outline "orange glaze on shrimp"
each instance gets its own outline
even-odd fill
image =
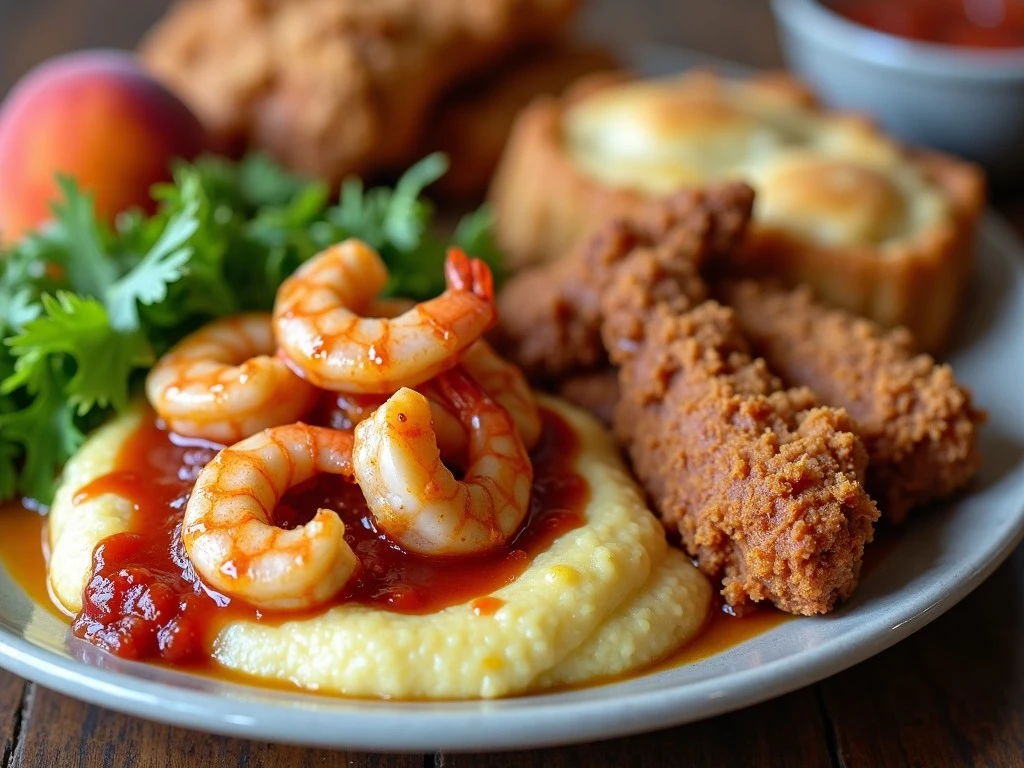
[[[519,367],[501,357],[487,342],[481,339],[468,348],[461,359],[461,367],[491,399],[506,409],[515,424],[521,438],[528,450],[532,450],[540,439],[542,428],[541,417],[528,382]]]
[[[450,249],[445,266],[447,289],[441,296],[418,304],[396,318],[365,317],[379,291],[383,288],[389,275],[379,255],[361,241],[350,239],[329,248],[307,263],[281,285],[276,298],[274,313],[276,340],[299,375],[320,388],[341,392],[389,394],[401,386],[415,386],[458,364],[459,354],[492,326],[496,318],[491,271],[482,261],[471,259],[457,249]]]
[[[539,440],[542,427],[541,418],[530,387],[520,369],[502,358],[482,339],[470,346],[462,359],[462,368],[481,388],[489,397],[508,411],[527,449],[532,450]],[[431,409],[432,421],[440,450],[446,460],[464,467],[469,444],[468,433],[458,414],[431,380],[415,388],[427,398]],[[330,426],[341,429],[351,429],[367,418],[388,399],[386,395],[347,394],[339,392],[332,400],[329,417]]]
[[[315,388],[291,372],[284,361],[276,357],[271,316],[267,313],[251,313],[216,320],[186,337],[159,360],[146,379],[146,394],[155,411],[176,433],[230,444],[265,428],[293,422],[307,414],[315,405],[318,395]]]
[[[407,550],[429,555],[457,555],[483,552],[502,545],[519,529],[528,509],[534,473],[529,455],[509,414],[458,367],[439,376],[435,384],[459,416],[469,435],[468,464],[462,481],[457,481],[441,460],[428,401],[422,394],[403,387],[355,429],[353,464],[354,473],[379,528]]]
[[[201,470],[188,501],[182,525],[182,540],[192,565],[206,584],[229,596],[243,600],[259,608],[288,610],[308,608],[324,603],[344,587],[358,567],[358,559],[344,538],[345,526],[336,512],[321,508],[307,525],[286,531],[272,523],[274,510],[288,489],[322,472],[352,477],[352,433],[321,427],[294,424],[267,429],[223,450]]]
[[[485,340],[481,339],[468,347],[461,358],[461,366],[482,388],[490,397],[505,408],[513,419],[528,450],[532,450],[539,440],[542,427],[541,420],[529,383],[519,367],[504,360]],[[457,415],[447,407],[430,382],[416,388],[429,399],[439,445],[443,455],[461,464],[468,446],[468,436]],[[350,429],[366,418],[387,399],[386,395],[346,394],[338,393],[335,412],[340,418],[333,426]],[[393,318],[411,309],[415,303],[405,298],[376,299],[370,309],[373,317]]]

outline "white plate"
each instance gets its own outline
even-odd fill
[[[950,362],[991,417],[981,436],[984,466],[969,496],[913,521],[909,529],[871,569],[850,602],[828,617],[796,619],[718,655],[693,664],[615,684],[570,692],[483,702],[415,703],[346,700],[246,687],[116,659],[76,640],[67,642],[67,626],[33,602],[0,570],[0,666],[71,696],[127,713],[201,730],[274,741],[384,751],[481,750],[530,747],[607,738],[701,719],[777,696],[840,671],[888,647],[930,622],[978,586],[1011,552],[1024,535],[1024,408],[1020,407],[1024,363],[1024,249],[1003,222],[990,215],[984,222],[981,247],[964,318]]]

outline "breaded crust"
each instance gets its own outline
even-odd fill
[[[710,256],[736,246],[750,213],[753,192],[745,185],[734,184],[703,191],[681,193],[633,217],[612,222],[571,257],[517,276],[501,298],[506,337],[520,360],[526,355],[536,375],[575,372],[562,390],[602,405],[616,395],[615,432],[629,453],[635,472],[667,527],[679,530],[684,546],[708,575],[722,579],[724,599],[737,610],[764,599],[787,611],[810,614],[826,612],[853,591],[878,511],[862,485],[867,456],[844,410],[822,407],[806,387],[786,391],[761,360],[753,359],[733,312],[712,301],[699,269]],[[617,387],[607,383],[607,362],[619,366]]]
[[[509,280],[497,299],[501,323],[497,336],[503,351],[520,365],[534,381],[544,382],[564,375],[606,366],[607,356],[601,337],[601,294],[613,272],[605,260],[608,254],[632,248],[641,240],[653,241],[662,236],[670,238],[669,247],[635,255],[630,264],[633,279],[647,285],[651,300],[665,300],[686,285],[689,302],[706,296],[706,287],[698,272],[703,263],[733,251],[744,236],[753,201],[753,191],[744,184],[728,183],[702,189],[681,191],[657,205],[645,205],[628,224],[615,221],[602,229],[592,241],[559,260],[523,271]]]
[[[784,611],[807,615],[825,613],[851,594],[858,581],[865,544],[871,541],[878,510],[861,483],[868,458],[844,410],[820,407],[807,388],[784,390],[761,360],[752,359],[732,311],[710,300],[682,316],[658,311],[646,324],[644,342],[620,361],[619,377],[621,394],[615,417],[616,434],[626,444],[635,471],[667,526],[678,528],[685,546],[705,573],[722,580],[724,600],[737,611],[752,602],[770,601]]]
[[[693,254],[705,252],[712,228],[696,239],[691,217],[667,206],[654,206],[643,221],[624,220],[610,225],[587,246],[587,260],[602,276],[600,291],[601,338],[612,363],[619,368],[619,398],[614,417],[615,434],[627,449],[634,470],[666,525],[679,530],[684,545],[705,573],[722,580],[724,598],[735,610],[766,599],[785,611],[809,615],[827,612],[852,593],[859,577],[865,544],[871,541],[878,509],[862,485],[868,457],[845,410],[822,407],[808,388],[785,389],[762,360],[754,358],[733,311],[709,299]],[[741,219],[749,209],[738,204],[732,214]]]
[[[146,38],[139,51],[145,64],[188,103],[223,147],[266,149],[296,171],[338,182],[343,177],[408,163],[416,150],[428,112],[443,90],[478,68],[494,64],[515,47],[555,36],[564,26],[579,3],[575,0],[373,0],[181,0]]]
[[[985,416],[973,406],[970,392],[957,383],[949,366],[938,364],[928,355],[914,353],[910,334],[903,329],[886,332],[874,322],[818,304],[807,289],[785,290],[749,281],[721,285],[720,294],[735,311],[742,330],[775,373],[791,385],[809,386],[824,403],[848,410],[869,455],[867,484],[886,518],[895,524],[904,520],[909,510],[949,496],[965,486],[981,464],[976,433]]]

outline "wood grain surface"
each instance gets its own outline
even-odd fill
[[[137,719],[85,704],[34,685],[33,692],[26,703],[20,736],[11,761],[2,765],[22,767],[79,765],[83,768],[106,768],[125,766],[136,768],[189,768],[221,766],[256,766],[268,768],[423,768],[421,755],[384,757],[223,738]]]
[[[9,764],[19,733],[22,721],[22,704],[26,693],[27,685],[24,681],[0,669],[0,764],[5,767]]]
[[[830,747],[816,694],[809,688],[764,704],[712,719],[680,727],[632,737],[562,748],[513,752],[492,756],[486,765],[510,768],[573,768],[577,766],[628,766],[639,768],[684,764],[693,768],[714,768],[727,764],[757,768],[827,768],[832,764]],[[482,764],[478,755],[442,755],[442,764],[447,768],[469,768]]]
[[[563,748],[488,755],[374,755],[314,750],[205,735],[140,720],[83,704],[0,671],[0,766],[207,766],[354,766],[358,768],[468,768],[481,765],[523,768],[530,766],[824,766],[1024,766],[1024,550],[1020,549],[973,595],[940,619],[894,648],[820,684],[761,705],[699,723],[640,736]],[[674,43],[761,67],[779,64],[770,12],[764,0],[593,0],[580,26],[589,38]],[[130,47],[166,6],[165,0],[0,0],[0,95],[32,64],[61,51],[94,46]],[[1024,187],[1001,190],[994,203],[1024,235]]]

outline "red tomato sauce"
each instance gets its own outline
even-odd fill
[[[181,519],[198,471],[216,454],[218,446],[173,436],[151,417],[130,438],[119,453],[116,470],[79,490],[77,500],[110,492],[131,499],[134,509],[128,532],[106,537],[94,551],[93,574],[84,592],[83,608],[73,621],[73,634],[122,657],[138,659],[161,659],[175,664],[200,663],[208,659],[213,639],[226,622],[242,619],[278,623],[318,613],[343,603],[356,603],[402,613],[425,614],[467,602],[469,611],[483,615],[500,609],[500,601],[487,595],[518,578],[536,554],[546,549],[558,536],[581,525],[590,490],[586,480],[574,470],[579,451],[578,439],[567,422],[545,409],[543,438],[532,454],[535,478],[529,514],[519,533],[502,549],[485,555],[459,558],[431,557],[407,553],[376,528],[358,487],[336,476],[322,475],[290,491],[275,511],[275,522],[286,529],[306,523],[321,506],[338,511],[346,525],[346,538],[362,563],[358,574],[332,602],[309,613],[261,611],[206,588],[196,576],[181,541]]]
[[[822,0],[824,5],[852,21],[893,35],[927,42],[972,48],[1002,49],[1024,47],[1024,4],[1018,0]]]

